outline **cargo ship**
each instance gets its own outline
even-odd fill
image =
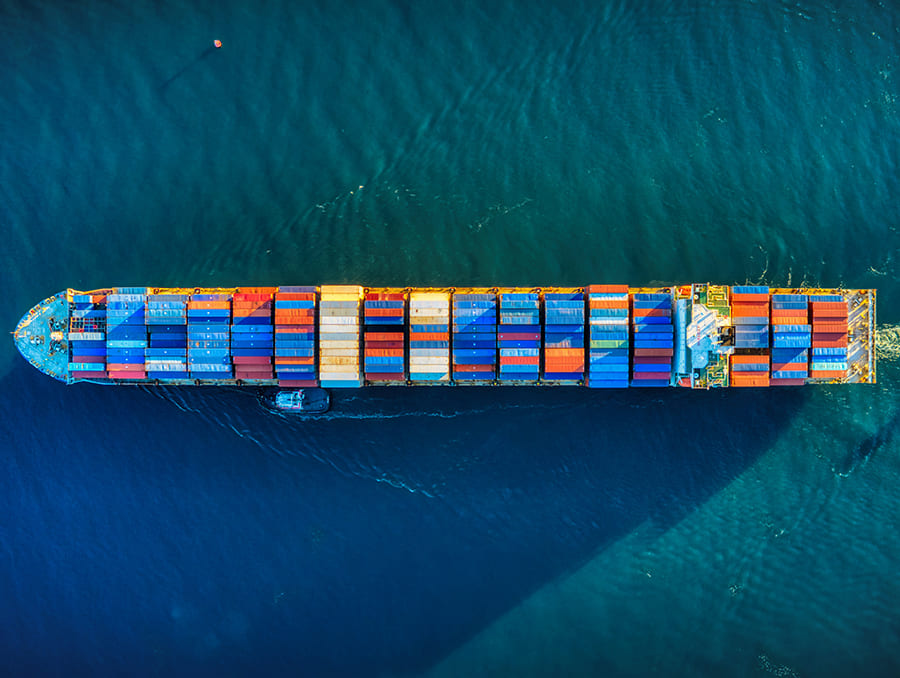
[[[85,291],[67,289],[40,302],[21,319],[14,333],[18,350],[37,370],[68,384],[83,382],[123,385],[229,385],[287,388],[350,388],[399,385],[582,386],[592,388],[681,387],[697,389],[875,382],[875,290],[815,289],[698,283],[663,287],[634,287],[604,284],[580,287],[402,288],[344,285],[218,288],[162,288],[124,287]]]

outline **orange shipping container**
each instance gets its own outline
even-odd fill
[[[628,293],[629,289],[628,285],[604,284],[600,285],[589,285],[586,289],[589,294],[596,293]]]
[[[311,356],[309,357],[297,357],[275,356],[275,365],[283,365],[287,364],[290,365],[311,365],[315,364],[315,358]]]
[[[770,380],[768,374],[740,373],[731,373],[731,386],[736,387],[768,387],[770,384]]]
[[[547,357],[577,357],[583,360],[584,354],[584,349],[580,348],[561,348],[547,347],[545,350]]]
[[[769,360],[769,356],[765,355],[732,355],[731,358],[733,364],[768,364]]]
[[[732,317],[768,317],[769,313],[768,304],[740,304],[732,307]]]

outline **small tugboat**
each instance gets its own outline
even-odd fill
[[[288,414],[318,414],[326,412],[330,406],[330,396],[326,390],[318,388],[305,388],[297,390],[281,390],[263,394],[262,399],[263,404],[271,410]]]

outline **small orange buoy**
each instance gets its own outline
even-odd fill
[[[217,49],[222,47],[222,41],[218,39],[215,39],[214,41],[214,45]]]

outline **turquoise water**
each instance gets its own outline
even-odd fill
[[[898,97],[900,13],[891,3],[706,2],[510,3],[265,3],[262,8],[228,3],[3,3],[0,7],[0,199],[4,245],[0,321],[9,329],[36,300],[67,286],[363,283],[373,285],[712,282],[877,287],[882,325],[898,323]],[[900,671],[898,496],[900,443],[890,436],[858,453],[855,446],[896,426],[894,348],[885,332],[878,386],[712,394],[453,391],[339,393],[331,416],[316,422],[285,421],[263,413],[251,397],[232,392],[147,392],[59,386],[24,365],[9,341],[0,350],[0,440],[4,440],[0,654],[7,675],[137,674],[434,675],[897,675]]]

